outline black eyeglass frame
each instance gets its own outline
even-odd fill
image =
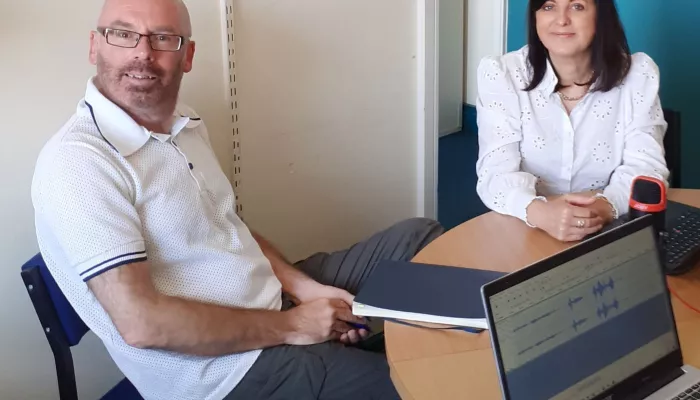
[[[187,38],[181,35],[152,33],[154,34],[144,34],[124,29],[109,28],[103,27],[99,27],[95,30],[101,34],[109,45],[122,48],[136,48],[140,42],[141,38],[145,36],[148,38],[148,42],[151,49],[155,51],[176,52],[180,51]],[[136,43],[132,46],[126,46],[110,43],[108,36],[109,32],[125,32],[136,35]],[[155,48],[153,45],[152,37],[157,37],[160,36],[164,36],[178,38],[179,42],[177,48],[173,50],[166,50]]]

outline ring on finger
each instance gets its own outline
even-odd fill
[[[583,228],[585,226],[585,222],[583,220],[579,219],[577,222],[576,226],[579,228]]]

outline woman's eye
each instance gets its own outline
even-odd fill
[[[573,4],[572,7],[575,10],[580,11],[584,10],[584,6],[582,4],[576,3],[577,4]]]

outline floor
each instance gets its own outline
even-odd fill
[[[464,131],[448,135],[439,139],[438,162],[438,220],[446,229],[450,229],[470,219],[480,215],[488,211],[479,198],[476,192],[476,172],[475,167],[478,155],[478,140],[474,131]]]

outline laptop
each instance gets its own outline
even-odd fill
[[[700,370],[683,363],[671,302],[660,259],[651,216],[645,216],[622,225],[518,271],[482,286],[482,294],[503,396],[507,400],[535,400],[546,399],[577,400],[598,399],[605,400],[634,399],[667,400],[700,398]]]

